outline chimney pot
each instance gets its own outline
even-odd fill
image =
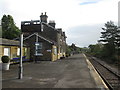
[[[45,14],[46,16],[46,11]]]

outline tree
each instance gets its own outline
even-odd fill
[[[70,47],[70,48],[73,54],[76,54],[81,52],[81,48],[77,47],[73,42],[71,46]]]
[[[2,20],[2,38],[11,39],[17,38],[20,34],[20,30],[19,29],[15,24],[12,16],[10,15],[3,15]]]
[[[103,46],[104,52],[104,56],[112,59],[114,58],[115,60],[114,56],[115,57],[116,54],[117,56],[117,52],[120,40],[119,39],[120,35],[120,31],[116,25],[115,26],[114,22],[110,21],[106,23],[105,24],[105,28],[102,28],[103,32],[100,33],[102,34],[100,38],[102,38],[102,39],[98,41],[100,42],[104,42],[104,48]]]
[[[70,56],[70,55],[72,51],[69,45],[67,45],[66,51],[66,55],[67,57]]]
[[[103,45],[99,43],[98,44],[92,45],[92,44],[88,46],[89,48],[89,53],[94,56],[101,58],[102,56],[103,49]]]
[[[75,44],[73,42],[72,45],[67,45],[66,52],[67,56],[70,56],[70,54],[76,54],[81,52],[82,48],[75,46]]]
[[[105,28],[102,28],[103,31],[105,31],[100,33],[102,34],[100,38],[104,38],[98,41],[101,41],[107,43],[107,44],[116,45],[116,42],[118,42],[117,39],[118,35],[119,37],[120,31],[119,29],[118,31],[118,27],[115,25],[114,24],[112,21],[105,23]]]

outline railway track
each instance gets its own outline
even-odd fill
[[[93,57],[89,57],[89,59],[92,64],[100,75],[103,79],[106,84],[110,90],[120,90],[120,75],[117,73],[113,71],[109,68],[100,62],[98,61]]]

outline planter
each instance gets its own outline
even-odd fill
[[[3,63],[2,64],[2,70],[9,70],[10,60],[11,59],[7,56],[2,56],[1,59]]]
[[[2,63],[2,70],[9,70],[10,63]]]

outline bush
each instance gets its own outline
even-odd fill
[[[10,58],[7,56],[2,56],[1,60],[2,60],[3,63],[7,63],[10,62]]]

